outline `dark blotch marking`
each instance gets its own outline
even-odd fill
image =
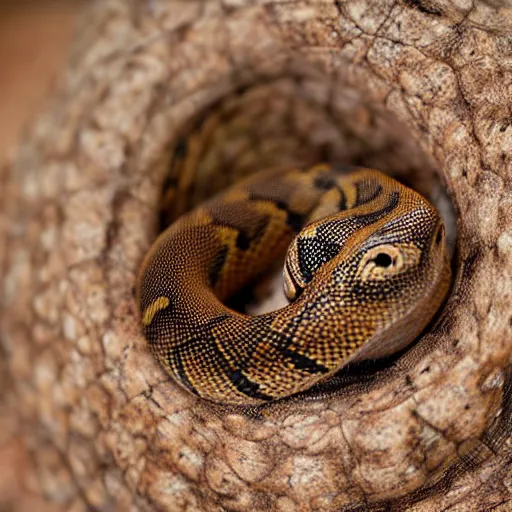
[[[290,210],[286,202],[282,201],[278,201],[274,203],[278,209],[283,210],[287,213],[287,217],[286,221],[288,226],[295,232],[299,232],[302,228],[304,224],[304,217],[301,215]]]
[[[289,211],[287,213],[287,217],[286,221],[288,226],[295,232],[299,232],[302,228],[304,224],[304,217],[299,214]]]
[[[236,247],[241,250],[246,250],[250,247],[251,241],[247,235],[242,231],[239,231],[236,240]]]
[[[335,239],[338,245],[342,246],[346,241],[346,236],[341,236],[344,230],[347,225],[351,226],[350,234],[379,220],[384,216],[392,212],[397,207],[399,200],[399,191],[393,191],[388,197],[387,203],[380,209],[366,213],[354,214],[348,219],[335,219],[331,221],[326,221],[316,228],[317,236],[323,239]],[[366,250],[369,247],[365,246]]]
[[[328,240],[317,237],[313,238],[299,238],[298,243],[298,252],[299,268],[305,282],[309,283],[313,277],[314,273],[324,264],[332,259],[339,253],[340,249],[339,245]]]
[[[321,175],[316,177],[314,181],[314,185],[317,189],[324,190],[329,190],[335,187],[336,185],[336,181],[331,176]]]
[[[347,219],[337,220],[323,223],[316,229],[316,236],[312,238],[302,238],[298,240],[298,248],[299,268],[305,283],[309,283],[312,279],[314,274],[322,265],[331,260],[340,252],[342,246],[346,240],[342,239],[332,241],[333,234],[344,232],[342,228]],[[394,210],[398,204],[399,198],[399,192],[393,191],[389,196],[387,203],[379,210],[363,214],[355,215],[350,219],[350,223],[353,227],[352,232],[369,225],[377,221],[387,214]],[[366,194],[366,197],[375,197],[382,192],[380,185],[373,187],[365,187],[361,194]]]
[[[367,226],[379,220],[385,215],[390,213],[397,207],[399,200],[399,191],[393,191],[390,195],[386,205],[381,209],[368,214],[355,215],[353,219],[356,222],[360,222],[362,227]]]
[[[345,193],[340,189],[339,188],[340,198],[338,205],[339,210],[342,211],[347,209],[347,203]]]
[[[268,401],[273,398],[259,391],[260,385],[248,379],[243,373],[240,369],[234,371],[226,373],[229,379],[236,389],[247,396],[258,399]]]
[[[373,200],[379,196],[382,192],[382,186],[373,182],[366,181],[362,181],[355,184],[356,188],[356,199],[353,207],[361,206]]]
[[[212,287],[217,283],[223,267],[226,261],[228,253],[228,247],[223,246],[221,250],[217,254],[214,259],[211,263],[208,272],[208,276],[209,282]]]
[[[296,369],[302,370],[311,374],[323,374],[329,371],[326,367],[318,363],[314,360],[304,355],[298,353],[288,348],[283,348],[280,351],[284,357],[285,357],[294,365]]]
[[[303,227],[305,223],[305,217],[298,213],[294,212],[289,209],[289,205],[283,200],[276,200],[270,197],[264,195],[255,191],[251,191],[249,194],[249,200],[256,201],[269,202],[273,204],[279,209],[285,211],[287,214],[286,224],[291,228],[293,232],[298,233]]]
[[[212,354],[214,358],[220,361],[221,365],[228,365],[222,354],[218,349],[215,338],[212,333],[214,328],[230,318],[230,315],[225,314],[217,316],[205,324],[198,327],[194,337],[187,339],[184,343],[176,345],[174,348],[169,350],[167,354],[167,358],[170,366],[177,374],[181,383],[196,395],[199,395],[193,384],[186,375],[184,361],[190,360],[199,347],[207,353]],[[164,332],[162,328],[161,332]]]
[[[235,230],[237,233],[235,244],[238,249],[243,251],[248,249],[252,243],[260,239],[263,235],[268,225],[268,217],[248,208],[245,201],[240,201],[233,204],[217,204],[208,211],[212,219],[212,223],[217,226],[226,227]]]
[[[168,352],[167,357],[169,364],[177,373],[179,377],[181,383],[190,391],[195,395],[198,396],[198,394],[196,390],[188,378],[185,372],[184,367],[182,355],[179,346],[174,352],[170,350]]]

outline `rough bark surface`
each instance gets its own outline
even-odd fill
[[[37,487],[49,500],[68,510],[274,510],[278,511],[311,510],[509,510],[512,506],[512,311],[512,11],[500,2],[428,0],[204,0],[102,0],[92,5],[84,16],[68,69],[51,110],[34,124],[13,165],[0,173],[1,360],[2,364],[1,443],[16,439],[26,445],[37,473]],[[155,235],[159,197],[173,158],[190,126],[219,108],[223,113],[213,128],[209,147],[202,152],[203,172],[191,177],[182,171],[174,177],[186,200],[196,201],[230,174],[248,172],[281,158],[362,162],[396,173],[432,194],[436,174],[454,204],[457,225],[454,289],[437,322],[410,351],[377,371],[364,373],[360,383],[342,378],[327,392],[250,412],[215,408],[175,388],[152,359],[139,332],[133,287],[138,265]],[[235,144],[233,136],[247,134]]]

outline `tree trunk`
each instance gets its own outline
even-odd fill
[[[35,469],[37,489],[50,501],[68,510],[238,510],[242,511],[373,510],[509,510],[512,505],[512,309],[512,155],[512,11],[498,2],[451,2],[443,0],[180,0],[100,0],[85,12],[71,58],[52,107],[33,125],[13,165],[0,174],[1,361],[3,366],[2,441],[24,444]],[[324,161],[364,164],[391,172],[440,202],[456,220],[455,280],[451,294],[436,322],[413,348],[393,360],[341,374],[324,390],[255,411],[219,408],[196,399],[172,384],[149,354],[140,332],[133,290],[137,269],[156,232],[162,183],[173,180],[176,214],[241,175],[276,164]],[[180,167],[180,151],[198,130],[202,135],[195,170]]]

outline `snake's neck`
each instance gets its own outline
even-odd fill
[[[313,360],[323,361],[330,371],[338,369],[349,362],[383,358],[393,354],[409,346],[421,333],[431,321],[444,299],[449,288],[451,272],[448,262],[436,272],[432,269],[425,270],[432,276],[428,289],[417,290],[412,287],[405,290],[402,296],[393,301],[383,301],[372,303],[362,300],[360,296],[350,293],[350,285],[340,286],[337,292],[324,293],[316,287],[306,291],[297,301],[280,310],[261,316],[270,319],[271,328],[282,333],[288,348]],[[329,347],[329,358],[325,353],[318,351],[318,347]]]

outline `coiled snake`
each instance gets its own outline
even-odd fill
[[[291,395],[327,378],[349,362],[382,357],[404,348],[424,329],[442,302],[448,290],[450,274],[443,223],[436,209],[419,194],[375,170],[340,168],[322,165],[306,170],[292,169],[260,173],[238,184],[182,217],[159,236],[143,262],[138,281],[137,293],[144,333],[156,358],[176,381],[195,394],[210,400],[232,404],[251,405]],[[264,272],[267,267],[287,251],[284,275],[286,296],[293,302],[280,310],[257,316],[250,316],[231,310],[223,302]]]

